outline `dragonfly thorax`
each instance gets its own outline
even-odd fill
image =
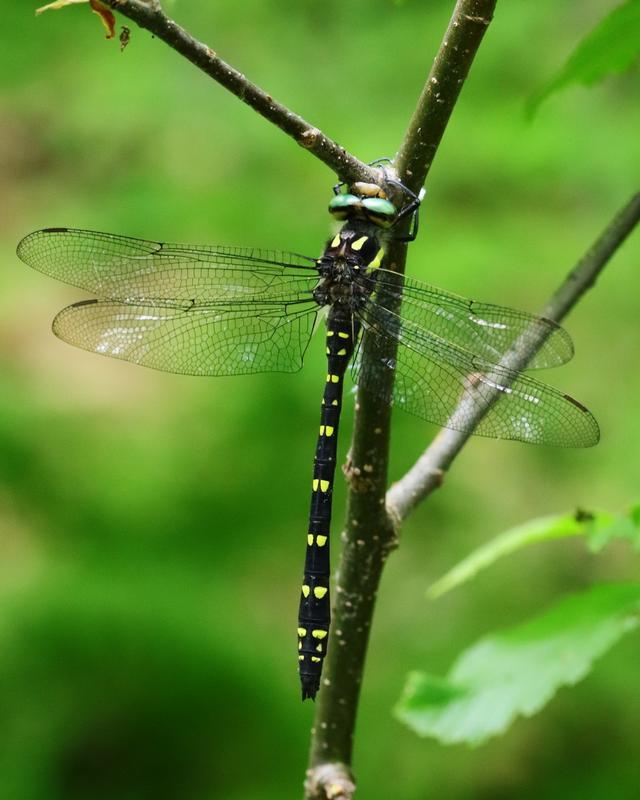
[[[334,304],[347,305],[352,308],[362,303],[371,292],[371,282],[364,278],[371,270],[379,266],[383,255],[383,250],[380,231],[375,225],[354,221],[345,225],[327,245],[322,256],[316,263],[322,280],[314,292],[315,299],[320,305]]]

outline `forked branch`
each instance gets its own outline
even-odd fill
[[[594,284],[598,276],[618,249],[640,221],[640,193],[634,195],[614,217],[591,247],[581,258],[543,308],[540,315],[559,323]],[[473,428],[481,420],[481,409],[471,423],[471,428],[463,432],[443,429],[404,477],[394,484],[387,493],[386,506],[396,525],[402,522],[415,507],[441,485],[444,475],[473,432]],[[537,351],[537,347],[520,347],[516,355],[524,365]],[[538,347],[544,343],[540,340]]]

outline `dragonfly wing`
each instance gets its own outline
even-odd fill
[[[71,285],[77,286],[97,295],[100,299],[145,305],[170,305],[172,301],[208,304],[250,301],[267,303],[307,298],[319,279],[314,260],[296,254],[244,248],[169,244],[98,232],[60,228],[37,231],[24,238],[18,246],[18,256],[31,267]]]
[[[183,374],[221,376],[273,371],[292,372],[300,370],[319,308],[314,302],[289,307],[278,305],[239,310],[229,308],[192,306],[181,308],[135,305],[93,300],[74,304],[62,310],[54,320],[53,331],[66,342],[87,350],[160,370]]]
[[[598,423],[587,409],[568,395],[507,367],[492,363],[440,338],[370,301],[360,313],[365,336],[383,336],[387,343],[394,341],[398,344],[396,355],[364,364],[361,357],[354,365],[354,379],[374,395],[430,422],[457,430],[470,431],[478,415],[482,417],[472,432],[484,436],[566,447],[584,447],[596,444],[599,438]],[[391,396],[385,396],[380,387],[389,371],[395,371],[395,381]]]
[[[572,358],[574,351],[570,335],[553,321],[514,309],[497,305],[478,303],[404,276],[382,269],[373,274],[377,289],[376,299],[380,305],[393,310],[393,304],[402,296],[401,316],[438,336],[491,362],[497,362],[514,346],[533,349],[532,345],[541,345],[538,351],[526,365],[526,369],[554,367],[564,364]]]

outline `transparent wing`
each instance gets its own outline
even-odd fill
[[[553,321],[510,308],[497,305],[480,303],[458,296],[390,271],[381,269],[372,274],[371,278],[376,281],[377,292],[376,299],[381,306],[393,310],[393,304],[402,296],[401,316],[438,336],[491,362],[496,362],[517,342],[525,347],[535,342],[544,342],[526,369],[560,366],[570,360],[574,353],[572,341],[568,333]]]
[[[61,339],[80,348],[160,370],[183,374],[216,376],[233,375],[271,371],[292,372],[300,370],[319,308],[314,302],[304,302],[287,306],[278,305],[236,309],[220,307],[186,306],[182,308],[159,307],[91,300],[74,304],[62,310],[54,320],[53,330]]]
[[[48,275],[96,294],[100,299],[139,304],[170,307],[188,302],[193,306],[246,301],[258,302],[293,301],[307,298],[319,279],[314,260],[296,254],[244,248],[168,244],[104,233],[63,228],[53,228],[34,232],[23,239],[18,246],[17,255],[31,267]]]
[[[599,439],[598,424],[588,410],[572,398],[549,386],[508,368],[492,363],[438,337],[370,301],[360,313],[365,337],[374,336],[398,341],[397,355],[395,359],[380,360],[364,368],[360,358],[355,361],[353,369],[355,381],[383,400],[436,424],[462,431],[471,430],[473,418],[479,413],[485,413],[473,433],[495,438],[513,439],[525,442],[571,447],[593,446]],[[395,370],[396,376],[392,397],[385,396],[381,388],[381,377],[390,370]]]

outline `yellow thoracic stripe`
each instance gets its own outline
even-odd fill
[[[380,267],[382,260],[384,256],[384,251],[381,247],[376,255],[373,261],[369,265],[369,269],[375,269]]]
[[[341,240],[340,238],[340,234],[338,233],[335,237],[331,243],[331,247],[335,248],[339,246]]]
[[[368,238],[367,236],[363,236],[351,244],[351,249],[357,251],[361,250],[365,243],[367,242]]]

